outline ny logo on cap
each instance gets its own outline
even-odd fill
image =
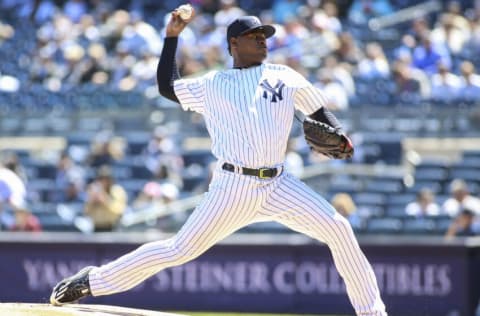
[[[266,79],[259,85],[265,90],[263,93],[263,98],[268,99],[267,92],[270,92],[272,96],[271,98],[271,102],[277,102],[277,97],[282,102],[283,98],[282,92],[285,85],[281,80],[278,80],[278,81],[274,87],[272,87]]]
[[[253,25],[261,25],[261,20],[260,22],[259,18],[256,17],[252,17],[251,20]]]

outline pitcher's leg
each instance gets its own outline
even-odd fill
[[[226,185],[219,185],[207,193],[203,201],[190,216],[185,224],[175,236],[167,240],[151,242],[143,245],[137,249],[103,266],[94,269],[89,273],[91,291],[94,296],[111,294],[128,290],[151,276],[166,268],[179,265],[189,261],[197,257],[207,250],[217,242],[250,222],[252,215],[245,210],[249,203],[243,202],[246,198],[246,189],[242,188],[242,183],[232,178],[224,179]]]
[[[334,209],[328,202],[303,183],[289,175],[285,175],[276,190],[269,196],[268,203],[264,204],[264,209],[279,222],[294,230],[305,234],[313,238],[326,243],[331,251],[335,265],[339,273],[345,281],[348,295],[357,315],[368,316],[386,316],[385,307],[381,299],[375,275],[371,266],[361,250],[351,227],[347,220],[338,213]]]

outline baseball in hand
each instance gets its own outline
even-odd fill
[[[191,18],[193,11],[193,9],[191,5],[189,4],[185,4],[178,7],[177,10],[181,19],[183,20],[187,20]]]

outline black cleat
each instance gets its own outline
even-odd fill
[[[74,275],[59,282],[54,288],[50,297],[50,304],[58,306],[75,302],[84,297],[91,295],[88,273],[94,266],[89,266],[84,268]]]

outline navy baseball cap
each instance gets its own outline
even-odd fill
[[[244,16],[234,20],[227,28],[227,39],[228,45],[230,42],[230,38],[240,36],[251,31],[258,30],[262,30],[267,38],[271,37],[275,32],[275,28],[270,25],[263,25],[257,16]]]

